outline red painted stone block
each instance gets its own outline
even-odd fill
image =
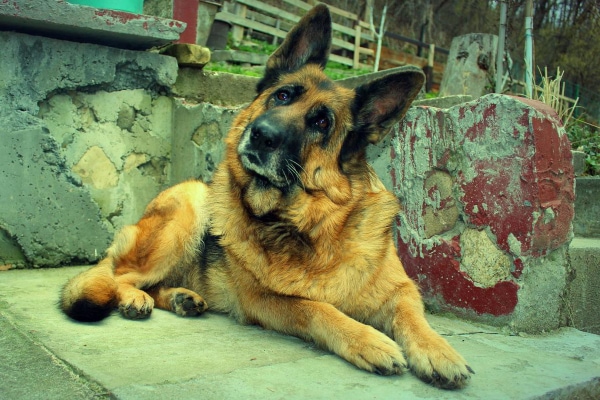
[[[374,162],[375,167],[397,194],[404,207],[396,223],[398,252],[409,275],[419,283],[427,302],[443,309],[461,311],[466,314],[508,318],[517,311],[520,302],[526,302],[529,309],[536,299],[524,299],[524,276],[554,251],[568,245],[572,235],[574,178],[569,141],[560,121],[552,109],[539,102],[501,95],[489,95],[472,102],[445,109],[414,107],[393,133],[387,148],[389,165],[386,172]],[[561,282],[556,282],[558,289],[547,292],[560,292]]]

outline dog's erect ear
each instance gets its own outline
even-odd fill
[[[321,4],[311,9],[288,33],[283,43],[269,58],[266,65],[265,74],[256,89],[259,93],[274,83],[280,74],[294,71],[309,63],[317,64],[324,69],[328,59],[332,39],[331,26],[331,17],[328,9],[325,5]]]
[[[356,93],[353,105],[353,110],[355,117],[354,135],[359,135],[353,139],[358,142],[354,146],[365,145],[369,143],[376,143],[386,136],[393,125],[404,117],[411,104],[418,94],[424,82],[424,75],[417,67],[389,74],[360,86],[355,89]]]

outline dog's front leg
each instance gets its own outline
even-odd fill
[[[425,318],[424,311],[420,294],[414,282],[407,280],[399,286],[397,293],[397,300],[393,322],[393,336],[404,350],[407,357],[409,366],[419,378],[438,387],[452,389],[464,387],[468,382],[471,373],[473,372],[461,355],[451,347],[449,343],[432,329]]]
[[[290,296],[282,296],[262,293],[258,295],[246,296],[243,300],[242,306],[248,322],[259,324],[265,328],[296,336],[315,343],[335,353],[361,369],[383,375],[401,374],[406,367],[406,362],[397,344],[387,336],[374,328],[356,321],[329,304]]]

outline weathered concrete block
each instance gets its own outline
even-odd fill
[[[113,235],[113,230],[138,219],[146,204],[168,183],[172,122],[172,100],[160,94],[168,93],[177,76],[177,63],[173,58],[150,53],[131,51],[0,31],[0,45],[3,50],[0,65],[3,74],[0,80],[0,123],[4,129],[0,132],[0,183],[4,189],[0,192],[0,203],[5,206],[0,212],[0,261],[20,266],[54,266],[63,264],[95,262],[102,255]]]
[[[181,68],[176,82],[172,89],[174,95],[185,98],[187,101],[206,102],[221,106],[231,106],[236,107],[251,102],[256,95],[256,86],[259,80],[258,78],[228,73],[199,70],[192,68]]]
[[[585,237],[600,237],[600,177],[577,177],[576,182],[575,217],[573,223],[575,235]]]
[[[207,103],[191,104],[181,101],[177,101],[175,106],[173,119],[175,122],[172,145],[172,151],[171,184],[194,178],[208,182],[212,180],[212,176],[217,166],[223,158],[225,149],[224,139],[239,108],[225,108]]]
[[[575,176],[578,177],[582,176],[584,173],[586,165],[586,153],[582,151],[573,150],[572,153],[574,169]]]
[[[3,206],[0,215],[0,226],[19,247],[28,264],[35,266],[55,266],[68,263],[84,263],[94,261],[105,249],[109,243],[112,235],[102,222],[97,207],[91,200],[88,192],[82,188],[79,180],[71,172],[60,155],[57,143],[42,126],[33,126],[29,129],[14,131],[4,131],[1,136],[0,157],[0,188],[0,202]]]
[[[170,170],[171,136],[173,131],[172,104],[173,100],[165,96],[154,96],[143,89],[110,92],[82,93],[77,91],[52,96],[41,102],[38,115],[47,127],[50,133],[61,145],[61,152],[66,164],[80,179],[101,211],[101,215],[116,229],[134,222],[140,217],[148,202],[168,184]]]
[[[0,32],[0,46],[2,53],[0,60],[0,69],[3,73],[3,78],[0,82],[0,118],[17,111],[26,112],[35,115],[38,110],[38,103],[54,92],[64,92],[77,89],[81,91],[112,91],[136,88],[144,88],[150,92],[168,92],[170,86],[175,82],[177,75],[177,63],[174,58],[147,52],[137,52],[96,45],[76,43],[8,32]]]
[[[398,251],[408,273],[419,282],[427,302],[434,308],[451,310],[485,321],[512,325],[515,330],[534,331],[556,328],[561,322],[562,295],[568,280],[565,249],[572,236],[571,222],[573,217],[573,172],[569,142],[557,115],[542,103],[499,95],[488,95],[476,101],[445,109],[413,107],[388,142],[370,150],[370,157],[376,169],[400,199],[404,208],[397,222]]]
[[[571,267],[571,271],[574,277],[569,287],[568,293],[566,297],[567,301],[565,308],[565,316],[571,325],[583,331],[600,334],[600,314],[598,311],[600,308],[600,239],[592,238],[575,238],[569,246],[569,256]]]
[[[179,21],[124,12],[71,4],[65,0],[12,0],[0,2],[0,24],[4,30],[11,30],[57,38],[131,49],[146,49],[167,44],[174,40],[179,39],[179,35],[186,27],[185,23]]]
[[[472,33],[453,38],[451,45],[447,63],[440,86],[440,97],[459,95],[470,95],[476,98],[490,92],[490,88],[495,70],[498,36],[489,34]]]

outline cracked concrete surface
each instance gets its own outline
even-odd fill
[[[408,372],[404,376],[382,377],[361,371],[339,358],[298,339],[250,326],[240,326],[226,316],[210,313],[198,318],[186,319],[157,309],[147,321],[127,321],[116,314],[97,324],[78,324],[64,317],[56,307],[58,292],[67,279],[83,269],[73,268],[4,271],[0,273],[0,373],[0,393],[12,399],[53,398],[187,399],[198,398],[225,399],[372,399],[395,398],[450,399],[459,398],[488,399],[593,398],[600,395],[600,337],[567,327],[545,335],[524,335],[510,336],[495,328],[437,316],[429,316],[432,325],[464,355],[476,372],[469,387],[461,391],[440,391],[421,382]]]

